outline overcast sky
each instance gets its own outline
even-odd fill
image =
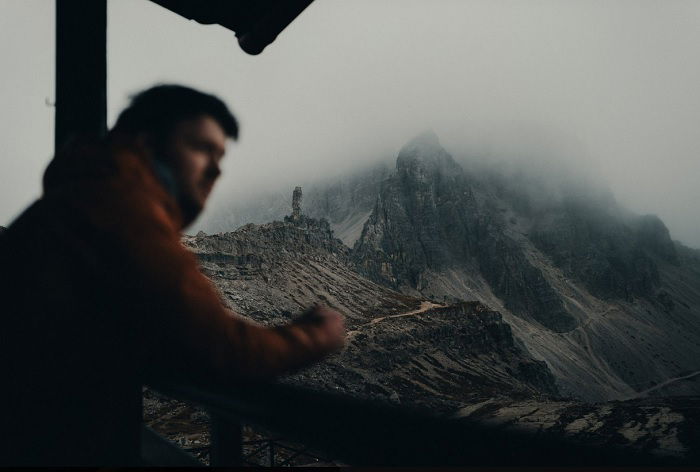
[[[700,248],[700,12],[700,0],[352,0],[317,0],[257,58],[241,53],[231,32],[217,26],[201,26],[145,0],[109,0],[108,92],[110,125],[130,94],[158,82],[179,82],[221,95],[241,120],[241,141],[230,148],[222,181],[213,194],[216,206],[260,189],[340,172],[363,162],[396,155],[402,144],[425,128],[432,128],[452,155],[479,154],[488,158],[526,156],[541,153],[561,160],[573,160],[604,178],[621,203],[639,213],[657,213],[668,225],[673,238]],[[0,0],[0,63],[3,67],[0,101],[0,225],[6,225],[39,194],[41,175],[52,152],[54,99],[54,2],[50,0]]]

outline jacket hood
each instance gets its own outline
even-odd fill
[[[113,160],[107,158],[109,154],[106,140],[93,136],[81,136],[66,143],[56,154],[45,171],[43,178],[43,190],[45,195],[60,188],[85,179],[93,179],[113,174],[116,170]]]

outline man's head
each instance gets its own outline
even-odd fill
[[[133,136],[151,155],[157,165],[165,167],[170,175],[176,196],[184,217],[185,225],[189,225],[202,210],[214,183],[220,174],[219,163],[225,152],[227,138],[237,139],[238,127],[236,120],[223,102],[216,97],[186,87],[174,85],[160,85],[144,91],[133,97],[130,106],[121,113],[111,133],[119,133]]]

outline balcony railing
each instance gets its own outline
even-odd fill
[[[685,465],[680,459],[652,456],[629,447],[594,447],[580,444],[552,433],[542,432],[535,433],[515,431],[466,420],[435,415],[426,410],[275,383],[232,387],[199,384],[195,386],[162,382],[148,386],[169,397],[197,404],[210,413],[210,466],[244,466],[242,421],[272,431],[287,439],[310,447],[342,463],[358,466],[580,466]],[[204,465],[185,451],[159,436],[151,428],[144,427],[142,446],[145,460],[154,465],[198,466]]]

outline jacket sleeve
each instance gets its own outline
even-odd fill
[[[124,285],[124,304],[137,314],[133,321],[136,342],[141,343],[146,371],[191,373],[211,375],[218,381],[233,381],[243,378],[267,378],[304,366],[324,356],[311,327],[292,324],[271,328],[258,325],[237,315],[225,307],[212,283],[201,273],[195,256],[185,249],[180,242],[179,228],[165,206],[142,188],[132,188],[125,192],[115,191],[119,201],[109,203],[110,212],[101,216],[114,233]]]

